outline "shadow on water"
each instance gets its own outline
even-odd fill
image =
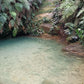
[[[38,38],[33,38],[23,37],[19,37],[21,38],[17,38],[5,40],[0,41],[0,84],[80,84],[84,83],[84,59],[74,56],[66,55],[61,51],[62,47],[63,46],[53,40],[45,40]]]

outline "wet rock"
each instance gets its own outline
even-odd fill
[[[78,43],[74,43],[72,44],[71,44],[62,49],[64,51],[72,54],[78,56],[84,57],[84,47]]]
[[[52,26],[53,25],[46,23],[41,24],[40,26],[44,31],[45,33],[49,33],[50,29]]]
[[[71,36],[67,38],[67,41],[73,43],[79,40],[78,36]]]

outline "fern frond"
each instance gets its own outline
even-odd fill
[[[62,12],[63,16],[62,19],[66,19],[67,18],[74,13],[74,12],[77,8],[79,6],[75,5],[75,1],[71,0],[66,0],[61,4],[60,9],[64,10]]]
[[[79,17],[83,12],[84,14],[84,6],[78,13],[76,17]]]

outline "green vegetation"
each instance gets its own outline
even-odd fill
[[[0,38],[1,38],[9,36],[16,37],[17,35],[26,34],[32,34],[32,32],[34,33],[38,32],[37,25],[34,24],[37,24],[32,21],[32,20],[35,16],[34,12],[38,10],[39,8],[39,6],[42,2],[42,0],[1,0],[0,5],[1,3],[0,8]]]
[[[54,12],[54,17],[53,15],[55,22],[54,20],[54,25],[57,25],[55,26],[62,24],[61,27],[62,29],[63,27],[63,29],[65,33],[65,34],[68,33],[67,35],[68,35],[67,39],[69,40],[69,36],[71,40],[71,37],[73,39],[74,37],[74,40],[76,36],[78,42],[78,39],[80,39],[80,42],[83,43],[84,43],[84,0],[60,0],[62,1],[57,2],[59,1],[55,2],[57,3],[56,8]],[[57,6],[58,5],[60,6]]]
[[[49,30],[57,31],[55,30],[59,31],[63,31],[66,36],[68,36],[65,38],[69,40],[68,41],[74,38],[76,38],[78,39],[74,41],[76,41],[80,40],[81,43],[84,43],[84,7],[83,3],[84,5],[84,0],[53,0],[55,1],[49,0],[50,1],[44,0],[46,1],[42,0],[1,0],[0,3],[1,4],[0,7],[0,38],[9,37],[7,36],[15,37],[19,35],[29,35],[31,34],[35,36],[36,35],[41,35],[39,34],[43,32],[41,31],[43,30],[39,29],[39,24],[43,22],[44,23],[49,23],[51,24],[50,18],[49,20],[47,17],[39,18],[41,20],[39,20],[34,16],[36,15],[45,13],[49,13],[53,12],[53,27]],[[39,11],[39,7],[42,3],[43,4],[40,8],[40,10]]]

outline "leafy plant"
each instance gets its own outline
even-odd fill
[[[35,2],[33,4],[38,10],[39,8],[39,7],[37,3]]]
[[[81,43],[83,43],[84,41],[84,30],[81,30],[79,27],[76,31],[76,32],[80,39]]]
[[[82,27],[80,28],[84,30],[84,17],[82,17],[80,23],[79,21],[79,26]]]
[[[0,30],[1,30],[7,19],[7,14],[3,13],[1,14],[0,15]]]
[[[80,23],[79,21],[78,29],[77,27],[76,32],[79,37],[81,42],[83,43],[84,41],[84,17],[82,17]]]
[[[14,27],[15,21],[14,20],[10,20],[10,23],[12,27]]]
[[[16,12],[13,11],[11,12],[10,13],[14,20],[16,19],[16,14],[17,16]]]
[[[13,37],[16,37],[18,30],[17,28],[14,28],[12,34],[13,32]]]
[[[70,29],[70,30],[74,30],[75,26],[73,23],[69,22],[64,25]]]
[[[78,13],[76,17],[79,17],[83,12],[84,14],[84,6]]]
[[[51,21],[46,17],[44,17],[43,20],[44,23],[49,23]]]
[[[19,34],[17,33],[21,33],[20,32],[24,34],[28,34],[30,30],[31,32],[33,29],[36,30],[34,29],[35,27],[37,31],[37,28],[33,25],[36,24],[32,21],[35,16],[34,11],[33,12],[34,8],[37,9],[39,8],[39,4],[37,3],[42,3],[40,2],[44,0],[1,0],[1,4],[0,8],[1,6],[0,11],[0,33],[1,31],[2,35],[7,36],[7,35],[10,34],[12,34],[10,35],[14,37]]]
[[[66,19],[67,18],[74,13],[74,12],[77,8],[79,6],[75,4],[75,0],[63,0],[65,1],[61,4],[60,8],[62,11],[62,15],[63,13],[62,19]]]
[[[23,5],[21,3],[17,3],[16,2],[15,7],[18,12],[21,12],[23,8]]]

